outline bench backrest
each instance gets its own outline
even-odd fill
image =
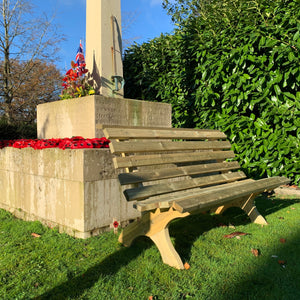
[[[237,171],[240,167],[237,161],[229,161],[235,157],[230,144],[226,139],[226,135],[218,130],[214,130],[163,128],[145,128],[107,127],[103,130],[106,137],[111,141],[110,146],[110,150],[115,156],[113,160],[116,169],[123,169],[119,175],[119,180],[122,185],[134,185],[124,191],[127,201],[142,200],[179,191],[189,191],[196,188],[201,188],[233,182],[242,179],[247,178],[243,172]]]

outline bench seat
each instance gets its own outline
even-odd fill
[[[289,183],[288,179],[284,177],[276,177],[257,180],[250,179],[242,172],[228,141],[225,134],[217,130],[162,128],[128,127],[120,126],[104,126],[103,131],[106,137],[111,141],[110,150],[113,155],[113,161],[115,168],[119,170],[119,180],[124,189],[124,194],[127,200],[132,202],[134,207],[142,213],[142,217],[125,227],[118,240],[126,246],[130,246],[134,239],[141,235],[149,236],[159,249],[164,263],[182,270],[183,264],[170,239],[168,227],[172,220],[185,217],[191,214],[209,210],[218,213],[224,212],[228,207],[237,206],[244,210],[249,216],[252,222],[263,224],[268,224],[257,210],[254,204],[254,198],[263,192],[272,190],[281,185]]]

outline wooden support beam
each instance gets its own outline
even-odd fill
[[[228,208],[233,207],[239,207],[246,212],[246,213],[249,217],[252,223],[254,223],[262,225],[266,225],[268,224],[264,217],[260,214],[255,205],[254,200],[257,195],[258,194],[251,194],[250,196],[236,202],[231,203],[221,206],[214,210],[214,213],[219,214],[221,214],[225,212]]]
[[[139,219],[130,224],[124,229],[119,238],[119,242],[123,244],[127,247],[130,246],[135,239],[140,236],[147,236],[154,242],[158,249],[161,255],[162,259],[164,263],[169,265],[178,269],[184,269],[183,264],[179,255],[176,251],[170,239],[168,227],[171,221],[178,218],[182,218],[191,214],[187,213],[181,213],[175,210],[171,207],[168,211],[162,212],[159,208],[154,212],[146,213]]]
[[[256,207],[254,203],[254,200],[257,195],[258,194],[251,194],[247,200],[243,202],[240,203],[240,207],[246,212],[249,217],[251,221],[251,222],[262,225],[266,225],[268,224],[264,217],[260,214]]]

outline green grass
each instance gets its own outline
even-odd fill
[[[15,218],[9,213],[0,209],[0,299],[131,299],[146,300],[152,295],[160,299],[212,299],[216,300],[241,299],[300,299],[300,200],[291,198],[284,199],[262,197],[257,200],[257,206],[270,224],[264,227],[249,223],[247,217],[238,210],[229,210],[223,216],[211,215],[196,215],[174,222],[170,227],[170,232],[176,248],[183,259],[191,265],[191,269],[179,271],[162,264],[158,251],[151,241],[145,238],[139,238],[131,248],[125,248],[118,243],[117,236],[111,232],[85,240],[76,239],[43,226],[38,222],[26,222]],[[242,231],[250,234],[239,238],[227,239],[223,236],[234,231]],[[251,248],[259,249],[261,256],[255,257],[251,252]],[[235,224],[235,229],[217,225],[222,224]],[[285,268],[279,264],[278,260],[286,261]],[[31,233],[41,234],[39,238],[32,237]],[[280,242],[281,237],[285,239],[285,243]]]

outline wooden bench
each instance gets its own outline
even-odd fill
[[[113,126],[104,128],[105,137],[111,140],[110,151],[114,156],[113,161],[116,169],[120,169],[119,180],[121,185],[125,186],[124,194],[128,202],[133,200],[133,206],[142,213],[141,218],[129,224],[120,235],[119,241],[126,246],[130,246],[134,239],[142,235],[150,237],[159,250],[164,263],[179,269],[184,269],[183,264],[170,239],[168,226],[172,220],[189,216],[192,212],[211,211],[219,214],[225,211],[228,207],[235,206],[239,207],[247,213],[253,223],[267,224],[265,219],[258,212],[254,204],[254,198],[259,194],[289,182],[288,178],[280,177],[267,178],[259,180],[248,179],[240,169],[238,162],[233,160],[235,156],[225,134],[217,130],[161,128],[121,127]]]

